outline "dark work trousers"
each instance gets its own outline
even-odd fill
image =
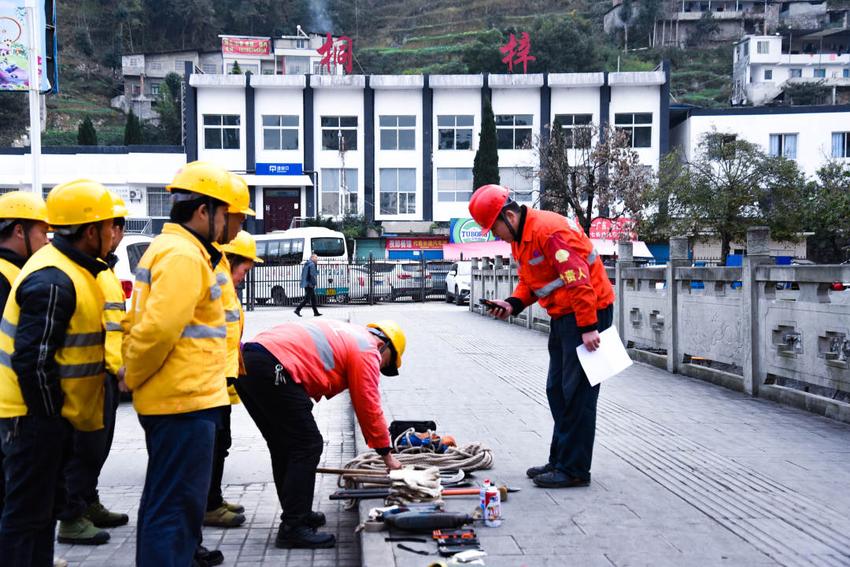
[[[220,426],[222,407],[182,414],[160,415],[140,415],[139,420],[145,432],[147,450],[149,458],[138,516],[136,562],[137,567],[187,567],[191,565],[197,547],[201,541],[201,533],[210,481],[216,429]]]
[[[583,343],[573,313],[551,321],[551,325],[548,346],[550,361],[547,382],[547,395],[554,422],[549,461],[554,467],[572,477],[589,481],[595,432],[597,402],[600,386],[591,386],[579,362],[576,348]],[[600,332],[610,327],[613,321],[613,305],[598,311],[598,328]]]
[[[222,407],[221,421],[221,425],[216,432],[211,481],[207,501],[207,511],[211,511],[217,509],[223,505],[222,483],[225,460],[229,453],[229,449],[232,443],[231,428],[231,406]]]
[[[298,312],[307,305],[308,301],[312,304],[311,305],[315,316],[319,314],[317,303],[317,297],[315,293],[315,287],[309,286],[305,288],[304,287],[305,295],[303,299],[296,309],[297,313]]]
[[[104,428],[89,432],[75,430],[72,437],[73,449],[70,459],[64,470],[67,495],[65,505],[58,515],[58,519],[65,521],[72,521],[82,516],[91,504],[98,500],[97,486],[99,475],[110,451],[114,435],[117,409],[119,400],[117,382],[114,375],[107,374],[105,382],[104,411]]]
[[[5,567],[52,567],[53,561],[56,511],[62,506],[65,495],[63,467],[70,456],[73,428],[67,420],[61,417],[24,416],[0,419],[0,438],[5,456],[4,463],[4,473],[6,485],[6,498],[0,525],[0,563]]]
[[[313,402],[301,385],[294,382],[277,359],[258,345],[250,343],[243,352],[247,375],[236,381],[236,388],[242,401],[267,443],[270,452],[274,481],[283,512],[281,519],[288,525],[296,525],[310,512],[314,495],[316,471],[323,449],[323,440],[312,413]]]

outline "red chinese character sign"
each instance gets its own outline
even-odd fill
[[[619,240],[624,236],[631,240],[637,240],[637,235],[634,231],[634,220],[627,218],[623,218],[611,219],[599,217],[592,220],[590,228],[589,238],[615,240]]]
[[[519,42],[513,33],[510,34],[508,43],[501,47],[500,51],[504,56],[501,61],[506,64],[509,72],[514,73],[513,69],[514,65],[522,65],[522,69],[523,74],[527,73],[527,63],[536,61],[536,57],[530,55],[531,44],[528,32],[521,32]]]
[[[347,36],[340,36],[335,43],[333,38],[330,33],[327,33],[326,42],[316,51],[323,56],[320,63],[322,67],[327,69],[328,73],[333,73],[333,67],[338,64],[343,65],[345,72],[349,74],[352,72],[353,62],[352,40]]]

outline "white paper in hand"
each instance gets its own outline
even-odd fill
[[[576,348],[578,357],[591,385],[594,386],[618,374],[630,366],[632,362],[621,340],[616,327],[612,326],[600,333],[600,346],[593,352],[588,351],[583,344]]]

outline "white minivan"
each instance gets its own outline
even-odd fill
[[[251,273],[251,279],[254,283],[255,299],[259,304],[285,305],[301,299],[304,294],[300,284],[302,266],[310,257],[311,253],[318,255],[318,283],[315,294],[340,302],[347,302],[349,297],[348,252],[345,236],[340,232],[321,227],[303,227],[253,236],[257,244],[257,254],[265,263],[255,265]]]
[[[458,261],[451,266],[446,277],[446,302],[454,301],[458,306],[468,301],[471,287],[471,261]]]

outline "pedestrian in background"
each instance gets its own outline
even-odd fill
[[[300,311],[310,301],[315,317],[323,315],[318,311],[315,289],[317,286],[317,265],[318,257],[314,252],[304,265],[302,269],[300,286],[304,289],[305,293],[304,298],[295,310],[295,314],[300,317]]]

